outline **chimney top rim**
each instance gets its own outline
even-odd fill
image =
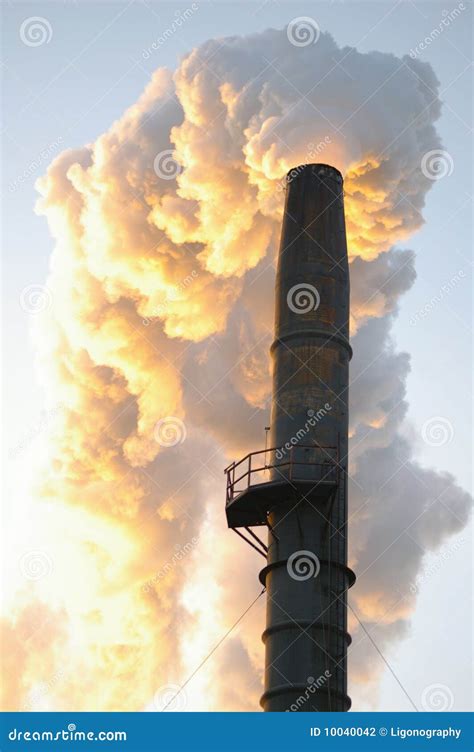
[[[317,170],[318,174],[324,175],[324,173],[333,173],[338,178],[338,182],[343,182],[343,174],[335,167],[326,163],[303,163],[305,164],[296,165],[287,172],[286,177],[287,182],[291,182],[292,180],[309,170],[314,174]]]

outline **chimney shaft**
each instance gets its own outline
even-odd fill
[[[276,483],[283,475],[287,482],[287,497],[268,507],[268,560],[259,577],[267,590],[267,621],[263,639],[266,651],[265,690],[260,703],[265,711],[347,711],[351,705],[347,693],[346,654],[348,645],[346,593],[356,578],[347,567],[348,370],[351,353],[349,342],[349,277],[344,215],[342,175],[335,168],[321,164],[300,166],[289,172],[276,283],[275,340],[271,349],[273,361],[273,395],[270,446],[278,448],[272,460],[271,478]]]
[[[350,638],[347,632],[347,591],[356,578],[347,566],[348,373],[351,350],[349,343],[349,278],[344,217],[342,176],[335,168],[322,164],[297,167],[287,175],[287,188],[276,284],[275,340],[271,349],[273,361],[273,395],[270,447],[252,453],[227,467],[226,515],[228,524],[268,561],[259,577],[267,592],[267,619],[263,639],[266,651],[265,690],[260,702],[265,711],[347,711],[351,705],[347,692],[346,656]],[[265,525],[269,528],[268,548],[250,528]]]

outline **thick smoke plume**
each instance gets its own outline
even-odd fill
[[[410,366],[409,355],[395,352],[390,333],[401,295],[415,282],[414,253],[397,249],[421,226],[425,195],[432,184],[420,168],[424,154],[441,146],[434,124],[440,113],[436,78],[429,65],[409,58],[339,47],[326,32],[312,45],[294,46],[285,30],[260,34],[209,41],[186,56],[175,72],[159,68],[137,102],[94,143],[62,152],[38,183],[38,211],[46,216],[55,242],[48,285],[53,304],[41,318],[37,334],[42,377],[50,403],[64,406],[31,516],[36,522],[34,548],[48,555],[53,566],[44,578],[26,578],[4,632],[17,678],[7,688],[4,706],[86,710],[163,709],[179,685],[257,593],[257,563],[238,539],[225,529],[222,469],[229,459],[263,446],[270,388],[268,349],[272,338],[274,267],[283,202],[282,179],[288,169],[306,162],[332,163],[344,173],[352,291],[353,358],[351,373],[351,564],[360,576],[351,598],[358,612],[385,646],[405,633],[417,597],[412,588],[426,551],[433,551],[467,523],[469,499],[450,476],[420,468],[401,430],[406,413],[405,382]],[[255,709],[260,690],[262,599],[237,631],[168,709]],[[354,623],[353,696],[357,707],[358,688],[378,676]]]

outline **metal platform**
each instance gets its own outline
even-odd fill
[[[227,475],[226,510],[228,528],[248,527],[266,525],[268,512],[278,504],[301,499],[313,504],[324,505],[330,499],[338,484],[339,476],[339,467],[336,447],[297,444],[289,448],[279,447],[262,450],[248,454],[242,459],[231,464],[225,471]]]

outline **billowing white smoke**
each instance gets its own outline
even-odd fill
[[[272,338],[274,267],[283,202],[282,178],[289,168],[308,161],[332,163],[344,172],[352,291],[353,363],[351,373],[351,519],[352,565],[360,575],[352,596],[359,612],[384,644],[402,635],[416,598],[409,588],[420,568],[424,550],[432,550],[466,523],[469,500],[450,477],[419,468],[399,431],[407,409],[404,397],[409,356],[395,352],[389,334],[400,297],[415,280],[413,252],[393,249],[420,226],[425,195],[431,184],[419,167],[424,154],[441,146],[433,124],[440,114],[436,79],[430,66],[404,57],[339,48],[329,33],[305,47],[292,44],[285,30],[210,41],[188,54],[174,73],[160,68],[138,101],[96,143],[60,154],[39,184],[40,209],[47,217],[56,242],[49,281],[54,303],[40,327],[44,381],[52,401],[65,404],[63,423],[51,447],[51,464],[40,491],[52,506],[48,523],[54,542],[67,531],[68,546],[55,548],[56,570],[69,575],[25,596],[33,605],[18,604],[17,623],[24,623],[30,609],[60,614],[60,626],[41,650],[35,639],[17,655],[22,678],[9,692],[7,705],[17,708],[69,657],[67,677],[50,688],[51,704],[59,709],[137,709],[154,700],[157,708],[245,607],[256,589],[256,563],[225,529],[222,469],[229,457],[262,446],[270,393],[268,348]],[[186,708],[251,709],[260,691],[262,611],[255,608],[240,635],[233,638],[201,673],[195,694],[187,687]],[[356,649],[355,682],[374,678]]]

